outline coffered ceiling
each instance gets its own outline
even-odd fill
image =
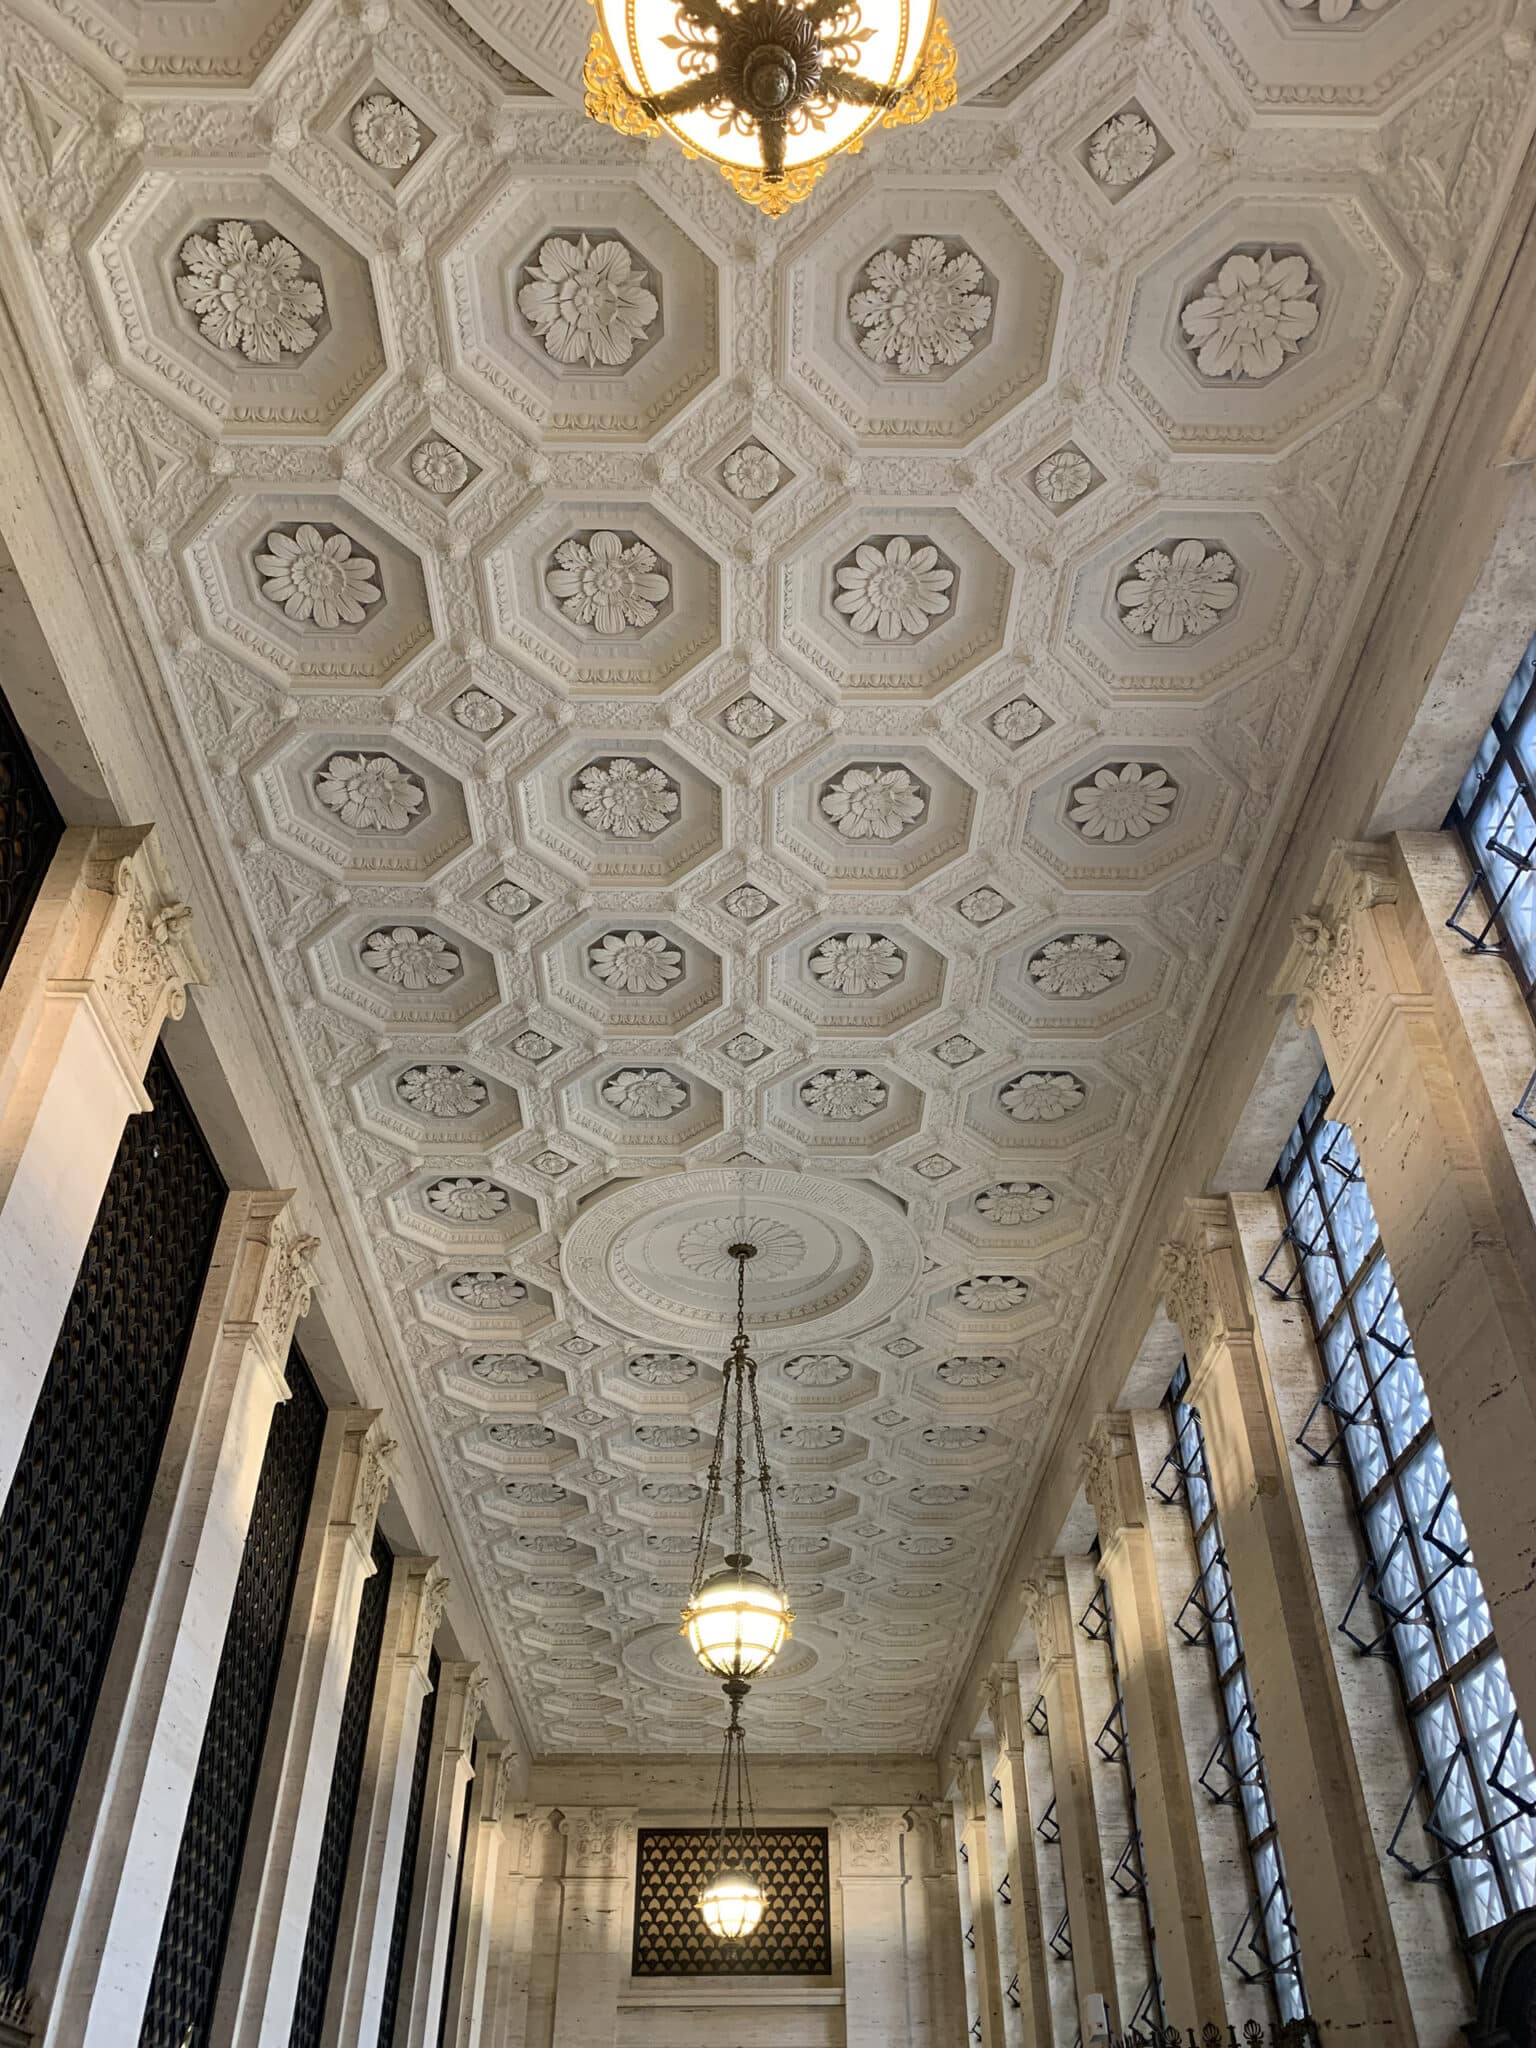
[[[329,1141],[341,1227],[357,1233],[531,1736],[543,1751],[704,1746],[720,1713],[676,1636],[733,1280],[722,1249],[745,1226],[764,1248],[750,1285],[798,1630],[752,1703],[757,1741],[781,1749],[915,1751],[934,1742],[1205,1004],[1307,734],[1338,688],[1334,668],[1530,120],[1533,34],[1512,0],[966,0],[952,11],[966,105],[832,168],[811,202],[771,225],[667,145],[627,143],[581,118],[577,83],[591,12],[578,0],[243,0],[238,4],[9,0],[0,111],[0,167],[88,458],[105,484],[164,677],[291,1037],[291,1080]]]

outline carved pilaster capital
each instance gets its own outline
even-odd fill
[[[482,1713],[490,1682],[489,1675],[477,1665],[471,1665],[464,1682],[462,1719],[459,1740],[454,1746],[466,1752],[471,1748]]]
[[[956,1865],[953,1810],[947,1805],[940,1805],[926,1799],[914,1803],[906,1812],[907,1840],[906,1852],[909,1870],[916,1876],[945,1878],[953,1876]]]
[[[274,1218],[268,1257],[255,1319],[259,1331],[274,1358],[285,1361],[297,1321],[307,1314],[313,1297],[313,1278],[310,1262],[320,1240],[299,1230],[286,1213]]]
[[[371,1547],[376,1521],[393,1478],[398,1442],[384,1433],[380,1418],[376,1415],[368,1428],[358,1461],[351,1519],[359,1541],[365,1549]]]
[[[163,1022],[184,1015],[187,987],[207,981],[207,969],[190,933],[192,911],[173,892],[152,829],[104,830],[97,834],[84,872],[88,891],[110,900],[96,916],[82,920],[81,939],[89,949],[87,957],[75,959],[76,979],[91,986],[101,1015],[116,1038],[126,1068],[140,1077]]]
[[[498,1825],[502,1822],[507,1797],[515,1777],[518,1752],[510,1747],[496,1747],[487,1745],[481,1752],[477,1768],[483,1783],[480,1812],[481,1821],[487,1825]]]
[[[1101,1547],[1106,1547],[1124,1528],[1145,1526],[1145,1501],[1136,1459],[1134,1435],[1128,1415],[1110,1411],[1097,1418],[1090,1429],[1085,1449],[1084,1479],[1086,1495],[1095,1514]]]
[[[901,1840],[907,1815],[903,1807],[887,1807],[835,1808],[833,1813],[839,1824],[839,1852],[840,1870],[843,1876],[899,1877],[901,1873]]]
[[[635,1809],[594,1808],[576,1809],[563,1817],[563,1829],[567,1843],[567,1875],[597,1877],[621,1875],[626,1833],[635,1820]]]
[[[434,1562],[421,1582],[414,1640],[414,1655],[425,1663],[430,1652],[444,1611],[451,1582]]]
[[[1298,1020],[1317,1029],[1331,1067],[1340,1069],[1360,1044],[1379,1005],[1393,995],[1412,996],[1419,993],[1393,909],[1399,894],[1386,845],[1343,841],[1335,846],[1325,867],[1317,902],[1293,922],[1290,947],[1276,983],[1276,993],[1295,995]]]
[[[1020,1584],[1020,1593],[1025,1615],[1034,1633],[1040,1660],[1042,1687],[1055,1663],[1072,1658],[1071,1625],[1064,1566],[1060,1558],[1049,1557],[1038,1560],[1031,1572]]]

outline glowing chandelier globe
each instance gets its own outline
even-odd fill
[[[701,1891],[698,1902],[701,1915],[710,1933],[723,1940],[738,1941],[750,1935],[761,1921],[764,1909],[763,1893],[757,1879],[745,1869],[727,1868],[718,1871]]]
[[[805,197],[834,155],[858,151],[874,126],[915,124],[955,102],[955,50],[933,0],[594,0],[598,18],[584,72],[587,113],[632,137],[669,133],[687,155],[713,161],[741,197],[774,217]]]
[[[772,1663],[790,1632],[791,1616],[782,1590],[750,1567],[750,1558],[743,1552],[728,1555],[725,1569],[707,1577],[691,1597],[684,1615],[684,1631],[703,1669],[722,1679],[752,1679]]]

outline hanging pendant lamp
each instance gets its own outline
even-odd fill
[[[746,1684],[769,1667],[790,1635],[793,1617],[788,1605],[768,1461],[756,1386],[756,1369],[745,1327],[745,1274],[757,1248],[745,1239],[727,1248],[737,1267],[736,1328],[723,1369],[722,1394],[688,1600],[682,1612],[682,1628],[704,1670],[721,1679],[737,1713],[733,1687]],[[760,1493],[768,1571],[754,1570],[746,1544],[747,1495],[754,1484]],[[708,1571],[715,1522],[724,1505],[724,1469],[729,1459],[731,1500],[728,1549],[722,1570]]]
[[[754,1931],[762,1919],[766,1901],[757,1867],[755,1810],[753,1806],[740,1707],[749,1689],[743,1681],[726,1684],[731,1706],[730,1720],[724,1735],[721,1762],[711,1820],[713,1844],[710,1872],[698,1896],[699,1911],[710,1933],[728,1943],[743,1940]]]
[[[598,20],[584,71],[587,113],[631,137],[669,133],[688,156],[712,160],[742,198],[774,217],[807,196],[833,155],[856,151],[875,125],[912,125],[954,104],[956,56],[945,22],[935,14],[935,0],[594,0]]]

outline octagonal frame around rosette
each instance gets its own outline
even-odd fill
[[[305,942],[302,951],[319,999],[385,1034],[456,1032],[498,1007],[504,998],[496,959],[486,949],[465,938],[434,911],[422,914],[344,906]],[[446,982],[421,988],[379,980],[376,972],[362,965],[362,955],[373,932],[433,932],[459,961]]]
[[[1125,1130],[1132,1102],[1122,1082],[1070,1041],[1055,1041],[1033,1031],[1025,1049],[1005,1062],[991,1061],[987,1074],[976,1079],[965,1092],[964,1129],[1000,1151],[1007,1165],[998,1178],[1020,1178],[1016,1154],[1042,1154],[1041,1178],[1050,1178],[1057,1160],[1068,1161],[1109,1134]],[[1026,1074],[1069,1074],[1079,1081],[1085,1094],[1081,1106],[1053,1120],[1018,1120],[1002,1105],[1005,1094]]]
[[[670,1055],[609,1054],[579,1070],[562,1084],[556,1105],[561,1127],[620,1155],[631,1170],[650,1157],[665,1166],[676,1165],[680,1153],[718,1134],[724,1125],[721,1092]],[[607,1101],[604,1092],[623,1076],[664,1074],[689,1097],[680,1110],[663,1117],[631,1119]]]
[[[464,790],[458,777],[415,742],[405,743],[388,720],[379,720],[371,732],[353,724],[346,731],[289,723],[243,771],[264,835],[305,862],[350,884],[428,880],[474,843]],[[318,793],[321,783],[343,783],[346,779],[326,774],[332,761],[373,761],[388,758],[403,774],[421,800],[403,828],[345,824],[345,812],[325,802]]]
[[[218,170],[160,163],[132,170],[81,233],[82,260],[109,344],[131,378],[214,434],[283,440],[340,434],[388,370],[368,257],[331,219],[322,219],[280,163],[262,171]],[[198,315],[182,304],[175,284],[187,238],[232,220],[252,224],[262,248],[273,235],[291,244],[302,258],[300,277],[320,285],[323,303],[315,342],[272,363],[257,362],[204,336]]]
[[[431,645],[435,634],[432,593],[435,572],[420,556],[415,541],[387,522],[377,507],[363,508],[343,482],[324,488],[281,489],[232,483],[195,517],[177,541],[186,593],[205,631],[243,661],[252,661],[288,687],[356,690],[383,686],[399,678]],[[267,577],[256,565],[273,530],[287,530],[291,539],[306,525],[324,537],[341,532],[352,542],[352,556],[375,564],[370,586],[383,592],[379,600],[367,600],[362,624],[331,628],[288,618],[283,604],[262,593]]]
[[[1029,1259],[990,1252],[976,1259],[973,1266],[928,1291],[927,1310],[936,1328],[948,1334],[957,1349],[990,1350],[1002,1345],[1013,1345],[1052,1326],[1058,1313],[1052,1291],[1038,1280]],[[1016,1309],[999,1312],[983,1312],[969,1309],[955,1297],[958,1285],[969,1278],[994,1274],[1017,1278],[1025,1284],[1028,1298]]]
[[[837,702],[861,696],[932,698],[1002,651],[1007,642],[1014,582],[1013,569],[996,543],[980,531],[971,517],[949,505],[868,501],[834,514],[797,540],[774,566],[774,631],[778,649]],[[933,599],[948,598],[948,607],[920,632],[883,640],[877,630],[859,632],[838,608],[840,570],[859,575],[858,550],[869,545],[887,559],[895,541],[905,542],[913,553],[931,545],[939,556],[932,569],[954,579]]]
[[[1315,580],[1315,568],[1299,541],[1267,509],[1263,514],[1237,506],[1164,501],[1139,516],[1122,522],[1083,554],[1064,584],[1051,634],[1058,652],[1111,704],[1121,706],[1127,699],[1202,703],[1284,659],[1295,649]],[[1136,563],[1150,551],[1169,556],[1186,539],[1202,543],[1208,560],[1220,552],[1231,556],[1237,599],[1208,629],[1162,644],[1127,627],[1115,593],[1136,576]]]
[[[1118,386],[1175,452],[1280,456],[1368,397],[1383,382],[1406,317],[1417,266],[1381,217],[1364,186],[1352,185],[1290,193],[1237,193],[1199,222],[1168,240],[1141,265],[1129,290],[1116,354]],[[1263,379],[1202,374],[1181,324],[1182,313],[1234,251],[1256,256],[1268,250],[1305,257],[1315,289],[1316,326],[1279,368]]]
[[[553,1428],[542,1417],[483,1415],[458,1431],[453,1446],[466,1462],[500,1478],[515,1481],[545,1479],[560,1484],[560,1466],[579,1460],[579,1447],[571,1436]],[[549,1442],[535,1447],[501,1446],[488,1437],[489,1428],[508,1423],[523,1423],[549,1434]],[[522,1568],[542,1571],[551,1568],[547,1565],[530,1563]]]
[[[415,1172],[385,1196],[385,1205],[394,1229],[401,1236],[447,1258],[491,1258],[522,1244],[537,1234],[542,1224],[537,1202],[509,1182],[485,1159],[469,1164],[460,1159],[449,1165],[440,1162]],[[506,1207],[495,1218],[461,1222],[441,1214],[430,1204],[429,1190],[443,1181],[485,1181],[506,1198]]]
[[[582,1017],[602,1031],[613,1034],[662,1036],[677,1033],[719,1007],[725,1000],[725,966],[720,956],[674,919],[629,911],[605,913],[600,906],[541,948],[539,970],[551,1002]],[[680,975],[663,989],[655,991],[614,991],[591,971],[588,952],[610,934],[624,935],[633,930],[661,937],[682,956]]]
[[[1031,928],[1029,935],[1009,946],[988,967],[986,997],[1021,1028],[1043,1039],[1103,1038],[1157,1005],[1164,995],[1176,968],[1166,941],[1144,924],[1119,913],[1103,920],[1089,915],[1058,915]],[[1081,997],[1046,995],[1030,969],[1030,962],[1047,945],[1081,934],[1108,940],[1118,946],[1126,964],[1120,974],[1101,990]]]
[[[391,1144],[413,1153],[486,1154],[524,1128],[519,1091],[474,1060],[460,1057],[447,1047],[439,1058],[427,1059],[391,1050],[381,1054],[346,1084],[358,1125]],[[414,1107],[398,1093],[398,1084],[412,1071],[444,1065],[484,1090],[484,1105],[468,1114],[436,1114]]]
[[[717,267],[674,217],[662,197],[642,178],[586,172],[573,179],[570,167],[520,167],[478,201],[468,218],[454,225],[437,255],[449,341],[458,375],[537,438],[643,442],[650,439],[717,379],[722,356],[721,299]],[[643,332],[623,323],[631,353],[622,363],[558,362],[521,308],[521,295],[547,241],[556,237],[576,243],[584,232],[593,244],[615,238],[645,271],[645,286],[658,308]]]
[[[989,183],[865,178],[856,183],[843,206],[822,216],[792,245],[782,262],[782,349],[789,376],[858,443],[877,448],[965,446],[1045,385],[1051,375],[1063,288],[1063,267],[1025,226],[1000,188]],[[905,261],[914,238],[931,237],[969,249],[984,273],[980,295],[991,299],[991,314],[961,362],[909,376],[869,358],[848,312],[851,298],[866,287],[869,260],[891,245]]]
[[[767,956],[762,969],[764,999],[821,1035],[881,1035],[902,1029],[941,1006],[949,967],[945,956],[907,925],[891,919],[828,916],[800,932]],[[845,995],[837,993],[812,967],[829,940],[852,936],[890,941],[900,959],[900,973],[883,988]]]
[[[1006,1170],[972,1173],[946,1203],[942,1228],[965,1257],[1010,1255],[1035,1260],[1086,1240],[1096,1219],[1099,1205],[1050,1160],[1019,1167],[1011,1163]],[[1019,1225],[996,1224],[978,1210],[977,1200],[995,1186],[1028,1182],[1047,1188],[1053,1198],[1052,1206],[1042,1217]]]
[[[625,733],[611,729],[565,737],[535,764],[523,764],[509,774],[508,786],[528,842],[588,887],[673,886],[724,845],[724,799],[720,784],[662,735]],[[610,763],[619,758],[661,771],[677,801],[668,821],[656,832],[621,837],[596,828],[573,801],[584,768]]]
[[[513,1278],[503,1257],[459,1256],[444,1260],[435,1273],[412,1289],[417,1311],[424,1322],[464,1342],[482,1341],[478,1348],[526,1349],[527,1339],[554,1321],[554,1303],[547,1289],[525,1281],[522,1300],[485,1309],[457,1300],[448,1289],[457,1276],[499,1272]]]
[[[518,511],[485,541],[478,558],[490,638],[514,659],[530,663],[576,694],[657,697],[719,650],[722,643],[722,569],[709,547],[682,524],[673,506],[662,512],[653,499],[546,492]],[[556,571],[555,550],[569,539],[590,550],[594,535],[615,533],[625,549],[641,543],[657,556],[652,574],[663,575],[669,588],[653,622],[606,635],[567,616],[562,607],[568,600],[549,591],[547,578]]]
[[[1116,738],[1080,751],[1032,788],[1014,818],[1014,847],[1075,889],[1123,892],[1152,887],[1217,856],[1230,830],[1240,795],[1229,774],[1215,766],[1201,746]],[[1071,819],[1079,790],[1093,790],[1097,773],[1122,770],[1131,764],[1163,772],[1176,795],[1163,821],[1151,824],[1143,836],[1114,841],[1087,836]]]
[[[826,1055],[806,1060],[768,1084],[762,1095],[761,1113],[764,1126],[816,1155],[819,1166],[841,1157],[857,1159],[872,1157],[922,1130],[926,1104],[922,1090],[883,1060]],[[870,1115],[842,1121],[825,1118],[803,1105],[799,1090],[817,1074],[845,1069],[874,1074],[886,1091],[884,1103]]]
[[[558,1368],[518,1347],[469,1344],[442,1360],[435,1370],[443,1393],[459,1404],[480,1407],[486,1415],[539,1419],[568,1396],[567,1384]],[[478,1375],[473,1368],[477,1356],[515,1350],[537,1369],[538,1377],[498,1385]]]
[[[1236,86],[1262,119],[1288,116],[1303,120],[1377,119],[1419,91],[1454,52],[1465,50],[1478,29],[1490,30],[1502,16],[1498,0],[1447,0],[1443,6],[1424,8],[1406,0],[1368,11],[1357,5],[1341,23],[1323,23],[1314,8],[1302,10],[1278,0],[1193,0],[1192,15],[1204,43],[1225,64]]]
[[[774,783],[769,800],[772,835],[778,851],[832,887],[857,890],[910,888],[969,852],[978,802],[972,784],[931,746],[838,738]],[[922,798],[923,810],[893,838],[848,836],[821,807],[822,796],[844,780],[850,769],[887,771],[905,769]]]

